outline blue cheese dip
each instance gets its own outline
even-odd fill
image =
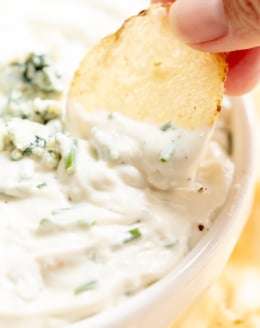
[[[99,111],[95,114],[84,113],[84,128],[81,137],[69,134],[64,127],[62,116],[62,76],[48,55],[31,53],[20,59],[12,62],[2,69],[2,77],[6,79],[6,94],[0,121],[0,164],[2,172],[0,179],[0,255],[1,259],[0,278],[0,323],[12,327],[17,327],[13,318],[30,317],[42,323],[42,327],[59,327],[66,323],[73,322],[101,311],[108,307],[129,297],[163,277],[183,258],[211,225],[217,212],[226,200],[233,174],[233,165],[224,146],[229,133],[223,124],[217,130],[221,143],[213,137],[207,144],[207,148],[201,158],[193,163],[201,143],[210,134],[207,129],[189,131],[178,128],[171,121],[159,126],[149,123],[134,121],[117,113]]]
[[[72,71],[64,72],[57,56],[52,53],[28,51],[17,57],[11,57],[2,64],[0,75],[0,168],[0,327],[11,328],[49,328],[62,327],[96,314],[132,296],[162,278],[179,263],[211,226],[217,213],[225,202],[231,185],[234,169],[230,154],[229,110],[225,111],[216,126],[214,136],[207,128],[191,131],[180,129],[171,121],[159,126],[148,122],[134,121],[117,113],[111,113],[98,109],[95,114],[82,113],[82,120],[64,123],[64,99]],[[205,150],[197,157],[202,140],[207,140]],[[70,133],[65,127],[70,125]]]

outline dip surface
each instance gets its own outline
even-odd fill
[[[229,154],[228,110],[222,117],[202,157],[198,161],[195,155],[203,140],[211,135],[207,129],[189,131],[181,130],[171,122],[158,126],[149,123],[133,121],[116,113],[110,114],[100,108],[95,115],[83,114],[81,124],[74,122],[72,136],[66,129],[64,121],[64,100],[70,79],[80,59],[97,38],[118,27],[124,18],[136,11],[140,3],[128,11],[117,0],[108,5],[103,1],[69,2],[65,5],[60,1],[54,4],[47,2],[40,10],[34,1],[29,13],[24,11],[20,1],[11,1],[4,5],[0,36],[1,41],[8,40],[5,52],[3,48],[0,57],[0,165],[1,169],[0,182],[0,326],[7,328],[29,327],[46,328],[62,327],[97,313],[117,303],[122,302],[163,277],[179,262],[210,227],[216,214],[226,200],[234,170]],[[15,3],[18,7],[19,17],[10,10]]]

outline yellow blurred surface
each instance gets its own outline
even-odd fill
[[[185,312],[177,323],[170,328],[255,328],[260,328],[260,181],[256,181],[256,190],[254,203],[250,217],[234,251],[219,280],[212,286]],[[260,132],[260,86],[251,93],[256,109],[256,115],[258,119],[258,129]]]

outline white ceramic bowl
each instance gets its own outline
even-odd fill
[[[215,220],[210,231],[205,235],[179,265],[174,268],[168,275],[156,283],[125,302],[87,320],[68,326],[72,328],[167,328],[191,302],[219,276],[223,269],[236,243],[247,220],[252,203],[254,187],[256,166],[256,158],[253,116],[253,110],[249,98],[233,98],[232,103],[232,108],[233,156],[235,167],[234,180],[227,201]]]

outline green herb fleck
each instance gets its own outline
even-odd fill
[[[47,218],[42,218],[40,221],[39,226],[40,232],[47,232],[54,231],[57,227],[54,223]]]
[[[160,161],[163,163],[167,162],[168,160],[166,158],[162,157],[160,157]]]
[[[164,246],[164,247],[169,249],[172,248],[173,248],[177,245],[178,241],[179,240],[174,240],[176,241],[166,243]]]
[[[112,113],[108,113],[108,116],[107,116],[109,120],[112,120],[114,118],[114,114]]]
[[[167,162],[171,159],[174,154],[175,150],[175,144],[173,143],[167,147],[161,152],[160,157],[160,161],[163,163]]]
[[[38,190],[39,189],[41,189],[47,186],[47,183],[45,182],[43,182],[37,185]]]
[[[139,229],[137,228],[133,228],[135,229],[132,229],[128,231],[129,237],[127,237],[124,241],[124,243],[127,243],[137,239],[141,237],[142,235]]]
[[[95,225],[97,223],[94,221],[78,220],[77,222],[77,226],[80,228],[85,229],[91,228],[90,227]]]
[[[65,167],[66,171],[71,172],[75,172],[76,166],[76,160],[77,148],[78,144],[77,140],[74,140],[72,144],[72,146],[70,152],[66,158],[65,159]]]
[[[74,293],[76,295],[80,294],[87,291],[95,289],[97,286],[97,282],[96,280],[92,280],[88,282],[75,288]]]
[[[172,128],[172,124],[170,120],[169,122],[168,122],[164,124],[160,127],[161,131],[165,132],[166,131]]]
[[[40,221],[39,225],[41,226],[41,227],[46,225],[50,223],[50,220],[46,218],[42,218]]]
[[[131,290],[125,292],[125,296],[129,297],[134,295],[136,293],[133,291],[129,291]]]

